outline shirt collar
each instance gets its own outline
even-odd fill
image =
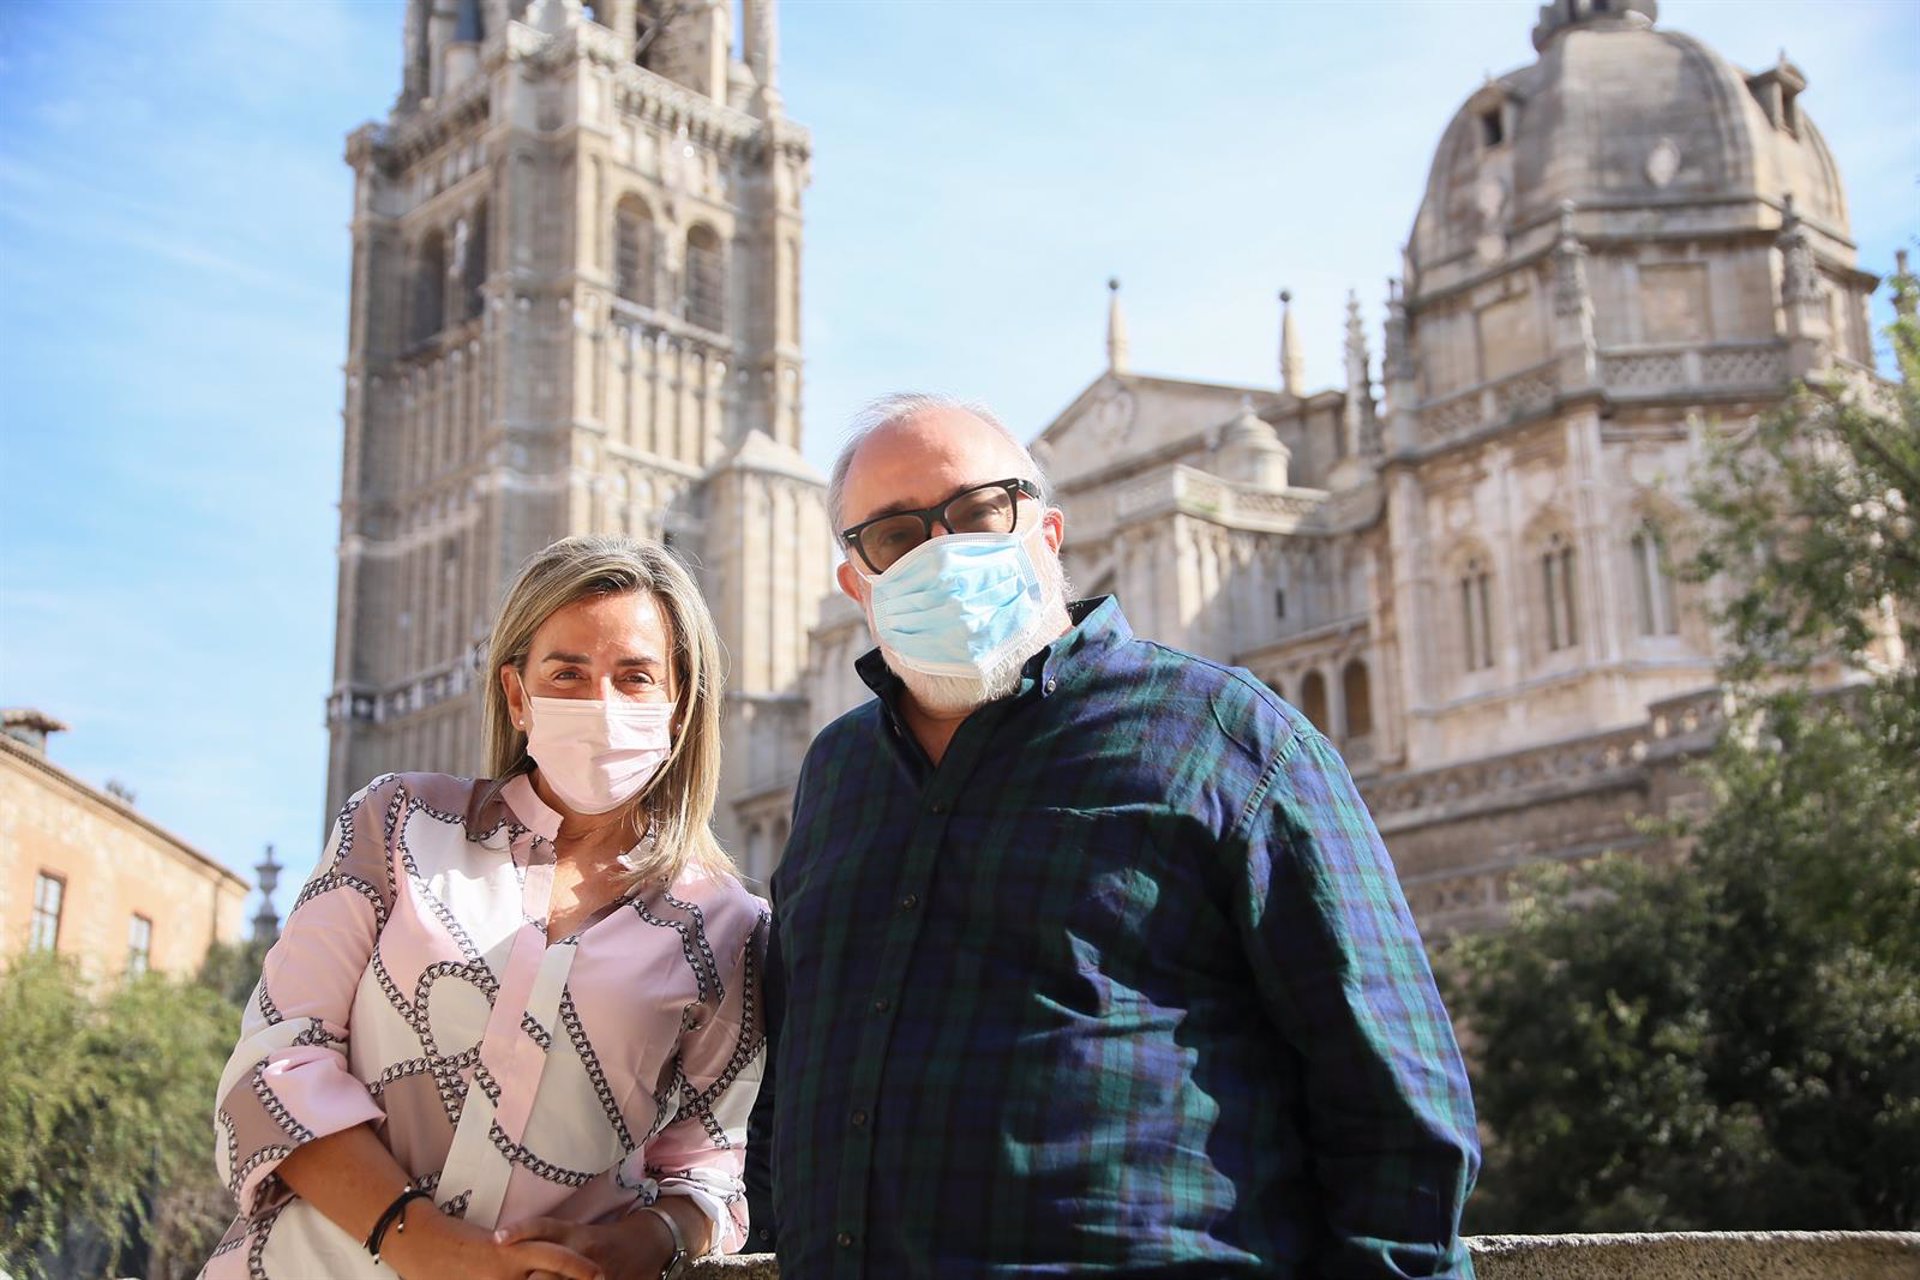
[[[1134,638],[1115,596],[1101,596],[1069,603],[1068,611],[1072,629],[1033,655],[1023,667],[1020,691],[1013,696],[1020,699],[1036,692],[1042,697],[1052,694],[1068,679],[1073,668],[1089,665],[1099,655]],[[856,673],[890,710],[895,707],[903,686],[877,646],[856,660]]]
[[[542,801],[532,785],[530,772],[522,772],[509,778],[500,788],[500,794],[517,821],[537,835],[550,842],[557,839],[562,819],[561,815]]]

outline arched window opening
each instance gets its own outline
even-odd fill
[[[1301,683],[1300,709],[1313,725],[1323,733],[1327,731],[1329,722],[1328,711],[1328,699],[1326,681],[1318,670],[1307,672]]]
[[[1666,561],[1664,541],[1652,523],[1644,523],[1633,535],[1630,543],[1637,594],[1640,632],[1643,636],[1675,635],[1679,630],[1672,579]]]
[[[685,316],[691,324],[713,331],[723,330],[726,322],[726,292],[727,286],[725,252],[717,233],[709,226],[701,223],[690,230],[687,237],[685,261]]]
[[[657,233],[649,210],[639,201],[629,199],[621,203],[615,214],[614,267],[616,294],[621,300],[648,307],[656,305],[654,287]]]
[[[1563,535],[1556,533],[1550,537],[1541,556],[1543,599],[1548,652],[1556,652],[1573,647],[1578,642],[1577,621],[1574,591],[1574,549]]]
[[[1370,681],[1368,669],[1364,661],[1357,658],[1346,663],[1342,673],[1342,690],[1346,716],[1346,730],[1349,738],[1360,738],[1371,734],[1373,727],[1370,694]]]
[[[1490,574],[1483,559],[1475,557],[1467,561],[1458,580],[1459,614],[1465,670],[1469,673],[1492,668],[1493,664],[1490,619]]]
[[[466,224],[466,233],[460,266],[463,306],[462,319],[468,321],[478,318],[484,310],[484,287],[488,274],[488,221],[486,204],[482,202],[476,206]]]
[[[438,334],[443,327],[446,266],[446,251],[442,235],[436,229],[423,239],[416,260],[414,283],[411,337],[414,342],[422,342]]]

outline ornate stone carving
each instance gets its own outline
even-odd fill
[[[1390,277],[1383,363],[1383,378],[1389,382],[1407,382],[1415,378],[1415,368],[1409,342],[1408,319],[1403,281]]]
[[[1555,281],[1555,313],[1561,317],[1591,316],[1592,302],[1587,270],[1588,252],[1574,230],[1574,206],[1568,201],[1560,209],[1559,230],[1553,253]]]
[[[1794,207],[1793,199],[1790,194],[1786,197],[1782,228],[1775,243],[1782,257],[1781,300],[1787,304],[1823,302],[1824,295],[1810,238]]]
[[[1672,139],[1663,137],[1655,145],[1648,157],[1645,168],[1648,179],[1656,188],[1663,189],[1669,185],[1679,170],[1681,157],[1677,146]]]

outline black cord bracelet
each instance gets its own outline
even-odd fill
[[[383,1241],[388,1229],[393,1228],[403,1235],[405,1228],[402,1219],[406,1206],[413,1200],[419,1198],[430,1198],[430,1192],[409,1182],[400,1192],[381,1215],[364,1242],[364,1247],[375,1261],[379,1260]]]

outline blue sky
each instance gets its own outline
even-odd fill
[[[271,841],[297,875],[310,865],[325,816],[323,700],[330,676],[350,196],[344,134],[387,110],[398,84],[401,0],[5,0],[0,14],[0,705],[34,705],[73,726],[53,742],[53,759],[91,782],[124,781],[146,814],[243,872]],[[790,113],[814,131],[805,275],[808,452],[823,468],[853,407],[886,390],[927,387],[986,399],[1022,432],[1036,432],[1102,368],[1106,277],[1122,277],[1136,369],[1257,384],[1275,381],[1276,289],[1293,288],[1311,384],[1337,382],[1346,289],[1359,288],[1377,356],[1381,297],[1415,213],[1438,132],[1480,78],[1532,61],[1528,0],[1469,3],[867,3],[790,0],[782,5],[782,87]],[[1863,267],[1883,272],[1920,226],[1920,7],[1914,0],[1668,0],[1661,18],[1751,69],[1785,49],[1810,78],[1804,107],[1819,122],[1845,173]]]

